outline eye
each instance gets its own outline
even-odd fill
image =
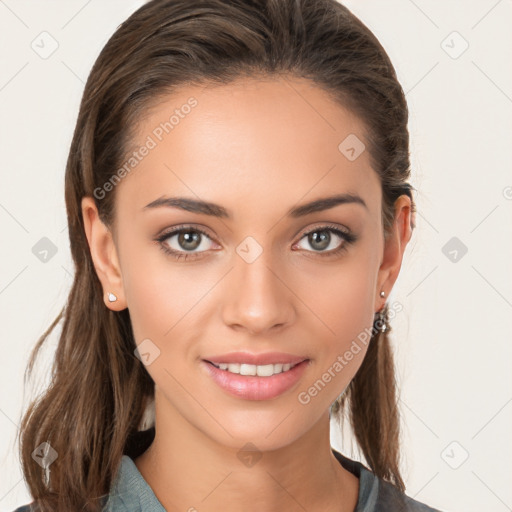
[[[307,232],[302,235],[301,240],[305,239],[306,243],[314,249],[311,251],[305,248],[308,252],[315,252],[322,256],[333,256],[348,248],[346,246],[356,241],[356,236],[352,233],[348,231],[345,231],[336,226],[328,225],[323,225]],[[300,247],[300,242],[295,245]]]
[[[168,231],[157,237],[155,241],[157,241],[164,252],[173,256],[177,259],[183,258],[188,259],[189,257],[196,258],[198,253],[202,253],[210,249],[208,241],[213,242],[206,232],[196,227],[185,227],[181,226],[172,230]]]
[[[210,248],[208,241],[212,244],[213,242],[208,233],[196,227],[188,226],[179,226],[158,236],[155,240],[166,254],[170,255],[177,259],[196,259],[200,257],[201,253],[208,251]],[[300,242],[294,245],[311,253],[316,253],[320,256],[334,256],[347,249],[348,245],[356,241],[357,237],[353,233],[341,229],[337,226],[331,225],[324,225],[303,233],[300,240],[305,240],[313,250],[308,249],[300,246]]]

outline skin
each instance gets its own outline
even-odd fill
[[[115,227],[108,229],[99,219],[93,199],[84,197],[82,211],[93,261],[104,291],[105,305],[116,312],[128,307],[137,344],[148,338],[160,349],[160,355],[146,368],[155,382],[156,436],[150,448],[134,462],[166,510],[235,511],[354,511],[360,482],[336,461],[329,445],[329,407],[357,372],[366,351],[365,347],[305,406],[298,401],[299,392],[307,390],[348,349],[357,335],[372,326],[375,313],[386,304],[380,290],[389,294],[399,274],[404,250],[411,236],[411,202],[405,195],[395,202],[395,222],[390,236],[385,240],[382,227],[382,193],[379,178],[370,165],[368,150],[351,162],[337,148],[350,133],[364,141],[364,124],[308,80],[281,77],[273,80],[241,79],[227,86],[189,87],[158,104],[138,127],[136,146],[192,95],[199,103],[117,186]],[[273,400],[246,400],[228,395],[203,371],[202,358],[234,351],[262,352],[277,351],[308,357],[311,361],[297,385]],[[207,230],[194,259],[177,259],[165,254],[153,239],[165,230],[185,223]],[[220,204],[233,214],[231,221],[166,207],[142,211],[144,206],[163,195],[192,197]],[[290,208],[319,198],[347,192],[359,195],[368,207],[349,202],[299,219],[285,215]],[[359,238],[350,245],[332,232],[330,247],[321,249],[302,234],[327,223],[349,230]],[[235,250],[248,235],[255,239],[264,252],[249,264]],[[236,455],[248,441],[257,447],[261,458],[249,468]],[[186,253],[175,235],[163,242]],[[343,244],[346,249],[331,258],[320,255]],[[114,292],[119,300],[110,304],[107,293]]]

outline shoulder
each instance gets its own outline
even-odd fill
[[[36,501],[32,501],[31,503],[24,505],[21,506],[15,509],[13,512],[41,512],[41,509],[39,505],[38,505]],[[108,500],[108,496],[106,496],[102,499],[101,503],[102,509],[103,511],[105,506],[106,505]]]
[[[371,471],[359,462],[350,459],[333,449],[333,453],[343,467],[358,477],[360,482],[359,497],[356,511],[381,512],[441,512],[439,509],[435,509],[408,496],[391,483],[379,478]]]
[[[40,507],[35,503],[37,502],[33,501],[31,503],[21,506],[15,509],[13,512],[40,512]],[[102,502],[102,506],[103,508],[107,504],[108,498],[109,497],[105,497]]]
[[[130,457],[123,455],[117,473],[112,482],[110,492],[100,498],[101,508],[103,512],[118,511],[142,511],[139,501],[145,490],[141,487],[142,476],[139,474],[135,464]],[[30,503],[17,508],[12,512],[42,512],[39,505],[35,499]],[[151,510],[157,510],[152,507]],[[148,489],[151,489],[146,485]]]
[[[34,504],[34,502],[31,503],[20,507],[19,507],[12,512],[33,512],[36,510]]]
[[[396,487],[390,483],[378,478],[379,484],[379,489],[377,501],[378,506],[375,510],[390,511],[419,512],[442,512],[439,510],[431,507],[410,497],[403,493]]]

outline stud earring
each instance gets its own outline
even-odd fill
[[[383,310],[380,311],[379,311],[375,314],[374,325],[374,330],[378,332],[384,332],[387,330],[387,326],[385,316],[383,312]],[[380,292],[380,297],[384,298],[387,294],[383,291]]]
[[[117,299],[116,295],[111,292],[108,293],[108,298],[109,302],[115,302]]]

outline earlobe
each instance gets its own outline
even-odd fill
[[[376,295],[379,294],[380,290],[385,290],[388,296],[398,276],[400,271],[405,249],[412,236],[413,220],[411,217],[412,213],[411,200],[407,195],[401,195],[395,202],[394,221],[391,232],[385,239],[383,257],[379,271]],[[381,305],[382,299],[376,297],[376,311],[381,310],[385,302]]]
[[[82,200],[81,204],[85,233],[88,241],[91,257],[97,274],[103,288],[103,299],[106,306],[115,311],[119,311],[126,308],[121,271],[117,255],[117,251],[111,231],[102,221],[99,217],[97,208],[93,198],[89,196],[85,196]]]

